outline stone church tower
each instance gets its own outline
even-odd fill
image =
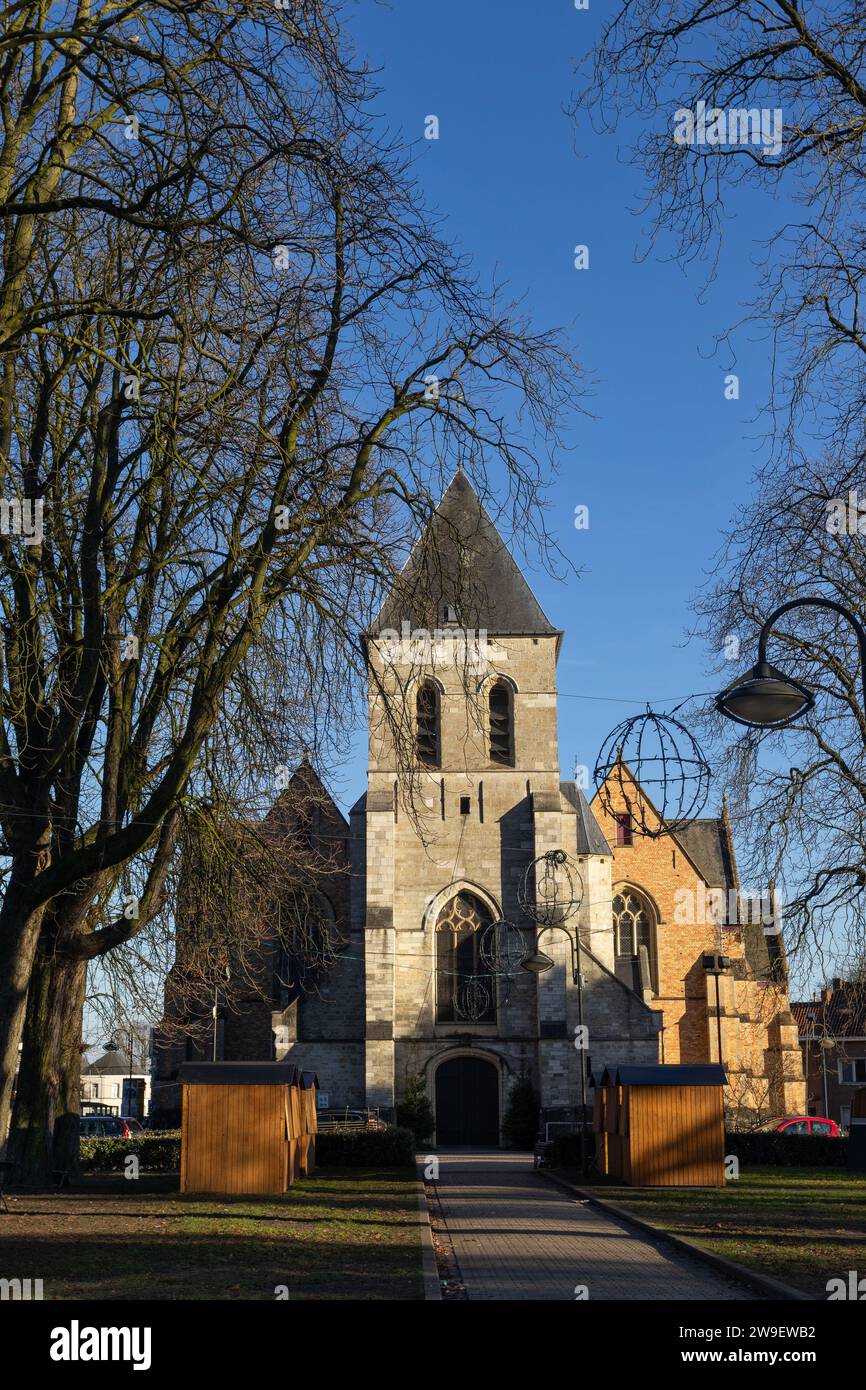
[[[610,910],[610,849],[578,787],[560,782],[557,725],[556,669],[562,634],[549,623],[467,479],[458,472],[367,639],[370,679],[368,791],[350,815],[354,856],[352,925],[364,946],[364,1069],[348,1099],[390,1111],[403,1092],[408,1074],[423,1074],[436,1111],[438,1142],[496,1142],[508,1092],[519,1075],[531,1077],[545,1109],[574,1108],[582,1058],[594,1067],[657,1059],[659,1019],[643,998],[616,976]],[[571,926],[580,925],[588,1052],[576,1050],[577,1004],[566,934],[548,931],[542,944],[556,967],[540,979],[518,968],[511,976],[490,977],[478,952],[486,927],[502,919],[531,933],[517,898],[528,867],[540,854],[564,848],[583,881],[583,900]],[[413,804],[407,808],[403,778],[411,778]],[[316,1069],[327,1078],[327,1062],[317,1055]]]
[[[312,844],[333,869],[316,885],[336,939],[338,962],[312,991],[285,990],[285,972],[263,979],[259,1002],[244,1017],[225,1019],[220,1053],[227,1058],[283,1057],[316,1071],[329,1108],[370,1107],[391,1119],[411,1076],[421,1074],[434,1107],[438,1144],[497,1145],[511,1087],[519,1077],[530,1077],[547,1120],[576,1119],[582,1067],[598,1073],[619,1063],[717,1061],[720,1034],[732,1108],[795,1109],[804,1087],[784,978],[760,928],[680,919],[683,894],[698,903],[709,886],[727,895],[739,887],[726,817],[664,828],[658,839],[632,834],[625,809],[588,802],[578,784],[559,781],[556,672],[562,634],[550,624],[468,480],[458,471],[365,640],[369,675],[368,789],[345,820],[307,763],[270,813],[290,831],[293,799],[313,797],[317,814],[304,816]],[[550,851],[564,851],[576,910],[563,930],[538,933],[524,910],[529,866]],[[554,964],[542,974],[491,966],[485,943],[502,940],[518,958],[536,945]],[[701,953],[722,950],[735,962],[716,1003]],[[161,1055],[156,1093],[170,1096],[178,1058],[170,1048]],[[575,932],[580,929],[580,992],[572,973]],[[585,1034],[577,1038],[580,999]]]

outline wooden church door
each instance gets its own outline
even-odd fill
[[[460,1056],[442,1063],[436,1073],[435,1089],[436,1105],[436,1138],[438,1146],[499,1147],[499,1077],[495,1065],[481,1058]]]

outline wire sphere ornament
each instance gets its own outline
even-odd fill
[[[492,1012],[495,994],[495,985],[491,976],[471,975],[458,978],[454,998],[454,1011],[457,1019],[475,1022],[479,1022]]]
[[[527,945],[522,932],[519,927],[508,921],[501,919],[494,922],[484,930],[479,945],[479,955],[482,963],[493,976],[513,976],[521,965],[527,954]]]
[[[494,1022],[496,1011],[509,1003],[513,976],[498,976],[483,974],[455,975],[452,1002],[455,1021],[480,1022]]]
[[[611,817],[628,813],[635,828],[650,838],[659,838],[677,825],[700,816],[709,795],[712,770],[695,738],[686,726],[671,715],[657,714],[648,707],[646,712],[623,720],[606,738],[597,759],[594,773],[600,804]],[[646,797],[639,796],[638,787],[646,793]]]
[[[580,871],[563,849],[556,849],[539,856],[530,863],[524,873],[517,891],[517,899],[522,912],[540,927],[562,925],[579,910],[583,898],[584,886]]]

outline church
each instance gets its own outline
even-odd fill
[[[563,633],[551,625],[465,474],[457,472],[365,639],[369,684],[368,788],[345,819],[306,759],[270,814],[291,826],[293,802],[304,801],[303,830],[329,865],[314,887],[335,946],[335,962],[313,989],[294,987],[276,950],[254,996],[215,1025],[214,1054],[231,1060],[286,1059],[316,1073],[327,1108],[370,1108],[391,1120],[411,1077],[422,1076],[436,1119],[436,1144],[497,1146],[511,1089],[520,1077],[532,1080],[544,1120],[564,1124],[577,1118],[581,1089],[592,1104],[591,1077],[622,1063],[725,1063],[730,1123],[748,1123],[797,1110],[806,1102],[802,1065],[779,937],[738,913],[683,912],[683,903],[704,904],[713,891],[736,904],[740,888],[728,815],[666,825],[627,765],[590,802],[580,784],[561,780],[557,723],[557,664]],[[156,1048],[155,1109],[166,1118],[175,1115],[177,1066],[191,1050],[176,1043]],[[553,911],[538,910],[539,881],[553,875]]]

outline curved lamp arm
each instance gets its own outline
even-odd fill
[[[547,931],[556,930],[565,933],[569,942],[572,966],[572,982],[578,985],[580,973],[578,959],[579,941],[577,947],[575,939],[578,935],[580,928],[576,928],[574,937],[569,929],[562,924],[554,923],[543,927],[536,933],[535,942],[536,949],[541,938]]]
[[[766,663],[766,647],[769,634],[777,619],[785,613],[798,608],[811,606],[829,609],[846,618],[854,630],[858,641],[864,717],[866,717],[866,631],[852,612],[835,601],[821,597],[791,599],[780,606],[766,619],[761,629],[758,641],[758,663]]]

